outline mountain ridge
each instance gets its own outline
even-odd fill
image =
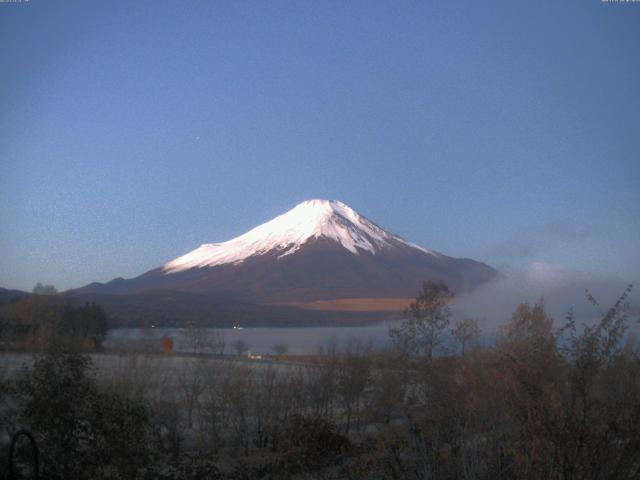
[[[339,308],[354,311],[368,304],[377,309],[383,303],[361,299],[385,299],[386,305],[397,304],[415,296],[425,280],[442,280],[458,293],[470,291],[497,276],[497,271],[485,264],[471,259],[450,257],[415,244],[385,230],[340,201],[314,199],[299,204],[285,213],[226,242],[205,244],[160,266],[131,279],[118,278],[104,284],[94,283],[76,290],[76,294],[128,295],[159,294],[166,295],[173,291],[196,294],[220,302],[240,302],[244,304],[294,306],[301,311],[321,311],[323,306],[334,312]],[[352,299],[355,306],[348,305]]]

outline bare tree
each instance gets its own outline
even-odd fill
[[[328,343],[326,347],[320,346],[312,364],[306,369],[304,378],[307,396],[305,399],[308,407],[310,408],[314,417],[318,417],[326,419],[330,417],[334,410],[334,405],[337,395],[337,375],[338,365],[337,342],[333,337]]]
[[[221,331],[217,330],[213,330],[210,334],[209,339],[209,347],[212,353],[216,355],[223,355],[225,350],[226,345],[226,341],[224,335]]]
[[[237,356],[241,356],[246,352],[248,351],[249,347],[243,339],[237,339],[233,344],[233,346],[236,352]]]
[[[358,415],[360,404],[366,388],[369,384],[371,373],[371,347],[356,340],[350,339],[347,345],[338,367],[337,384],[338,389],[345,411],[346,419],[345,432],[348,433],[350,429],[353,417]]]
[[[288,349],[287,345],[281,344],[277,344],[272,347],[272,349],[278,358],[282,356],[287,353]]]
[[[184,362],[181,369],[180,373],[177,377],[178,385],[181,399],[186,411],[187,417],[187,425],[190,429],[193,425],[193,415],[198,406],[198,402],[205,389],[204,374],[204,367],[202,359],[195,359],[183,358]]]
[[[372,385],[368,408],[371,421],[380,423],[384,425],[388,424],[399,411],[404,402],[407,388],[408,370],[402,363],[398,363],[397,358],[392,355],[384,354],[379,357],[375,369],[372,369],[371,380]]]
[[[142,350],[146,352],[153,352],[157,351],[162,347],[162,343],[156,334],[156,330],[153,328],[148,326],[140,329],[141,337],[140,342]]]
[[[220,355],[224,352],[225,343],[224,335],[219,331],[196,325],[190,322],[182,332],[182,334],[190,350],[196,354],[209,352]]]
[[[451,331],[453,338],[460,344],[461,350],[461,354],[464,356],[468,346],[479,339],[481,332],[478,320],[473,318],[467,318],[457,322],[455,327]]]
[[[226,406],[229,410],[231,427],[235,434],[236,447],[241,448],[246,456],[249,456],[250,434],[250,400],[255,395],[252,372],[251,368],[244,366],[240,366],[234,369],[234,374],[229,380],[225,393],[225,400]]]

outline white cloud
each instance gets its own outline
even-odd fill
[[[549,263],[539,261],[530,263],[526,268],[525,273],[526,276],[530,281],[551,286],[555,286],[566,285],[572,281],[577,279],[582,276],[579,272],[575,272],[570,269],[566,265]]]
[[[623,292],[628,283],[633,283],[633,279],[622,279],[576,270],[564,264],[550,263],[538,260],[527,265],[520,270],[510,269],[503,271],[500,278],[483,286],[471,293],[460,297],[454,306],[454,313],[457,318],[472,317],[484,319],[482,323],[483,330],[489,332],[506,321],[511,315],[519,303],[526,302],[532,304],[544,298],[545,309],[556,321],[556,325],[560,325],[569,309],[573,307],[579,322],[591,322],[598,319],[600,313],[586,299],[585,290],[589,290],[598,300],[604,309],[611,306]],[[636,288],[631,293],[629,301],[637,314],[640,303],[640,288]],[[634,315],[631,323],[636,324]]]

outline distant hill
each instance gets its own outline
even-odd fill
[[[30,295],[30,293],[18,290],[12,290],[8,289],[0,288],[0,302],[5,303],[24,296]]]

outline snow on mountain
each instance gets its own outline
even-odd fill
[[[198,248],[165,264],[161,269],[166,273],[174,273],[196,268],[228,264],[239,264],[249,257],[275,252],[279,258],[292,254],[309,240],[322,237],[336,242],[356,256],[363,250],[374,254],[385,249],[404,248],[410,247],[436,257],[441,256],[436,252],[430,251],[386,231],[364,217],[345,204],[338,201],[314,199],[302,202],[289,211],[265,223],[234,239],[221,243],[204,244]]]

